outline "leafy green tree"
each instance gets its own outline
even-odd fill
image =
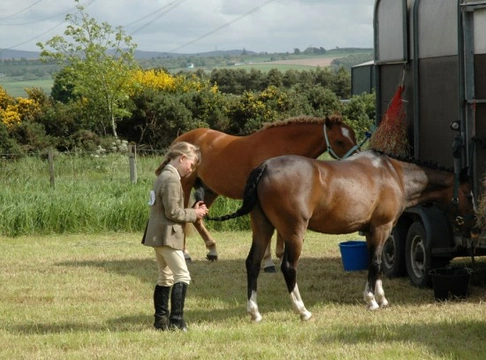
[[[111,128],[113,136],[117,137],[116,123],[123,117],[129,115],[125,109],[125,103],[128,98],[128,88],[130,76],[130,70],[138,66],[134,58],[136,44],[132,43],[132,38],[124,33],[121,27],[114,29],[106,21],[100,24],[86,13],[84,7],[79,4],[79,0],[75,0],[77,13],[66,15],[66,21],[70,22],[64,33],[65,37],[56,36],[44,43],[37,44],[41,49],[41,60],[55,60],[60,66],[67,66],[73,75],[74,89],[73,93],[81,98],[81,101],[87,102],[93,114],[90,118],[94,121],[100,121],[102,129]]]

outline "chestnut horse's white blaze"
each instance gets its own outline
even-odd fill
[[[343,122],[341,118],[335,115],[327,118],[318,118],[306,116],[302,116],[272,123],[250,135],[244,136],[234,136],[210,129],[204,128],[195,129],[183,134],[174,140],[174,142],[185,141],[200,146],[202,162],[191,175],[181,180],[185,196],[186,206],[189,205],[191,189],[201,187],[205,189],[203,200],[209,208],[219,195],[235,199],[242,199],[246,180],[252,169],[271,157],[283,155],[294,154],[312,158],[316,158],[331,147],[333,151],[332,156],[340,158],[359,150],[353,129]],[[216,242],[204,225],[204,221],[200,220],[193,224],[204,241],[209,251],[207,255],[208,259],[217,260]],[[274,267],[269,250],[266,255],[266,266]],[[186,258],[190,258],[185,248]]]
[[[257,281],[263,256],[273,233],[277,229],[277,236],[284,246],[281,268],[290,296],[293,309],[304,320],[308,320],[312,315],[306,308],[300,294],[297,282],[297,264],[302,251],[304,235],[307,229],[317,232],[332,234],[342,234],[360,232],[365,233],[369,255],[369,265],[364,297],[368,309],[375,310],[388,305],[382,282],[382,253],[383,245],[390,234],[395,223],[406,208],[426,202],[435,202],[454,222],[457,217],[466,220],[455,222],[455,227],[461,230],[463,237],[471,237],[470,230],[474,225],[474,205],[470,195],[471,187],[467,179],[457,176],[452,172],[412,162],[398,160],[374,151],[362,152],[342,161],[320,161],[299,156],[281,156],[267,160],[251,172],[246,184],[242,207],[232,214],[208,219],[223,221],[250,213],[252,224],[252,243],[246,262],[248,286],[247,309],[254,321],[261,321],[257,303]]]

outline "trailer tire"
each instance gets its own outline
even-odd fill
[[[395,227],[394,227],[390,236],[385,242],[382,252],[382,267],[384,275],[390,278],[402,277],[407,274],[406,268],[405,253],[406,240],[407,232],[407,228],[404,223],[398,222]]]
[[[426,232],[423,225],[420,221],[416,221],[410,226],[406,240],[405,255],[406,269],[412,284],[418,287],[429,287],[431,284],[431,279],[429,273],[431,262],[431,257],[426,242]]]

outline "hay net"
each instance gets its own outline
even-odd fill
[[[397,90],[386,111],[378,127],[371,137],[370,142],[370,148],[381,151],[392,155],[405,157],[409,156],[410,148],[408,137],[408,125],[402,95],[404,90],[403,81],[402,79],[402,84],[398,86]]]

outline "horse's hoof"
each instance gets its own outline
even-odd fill
[[[213,262],[218,260],[218,256],[216,255],[207,254],[206,259],[212,262]]]
[[[304,313],[300,315],[301,321],[307,321],[311,319],[312,317],[312,313],[308,311],[304,312]]]
[[[257,323],[261,322],[262,318],[262,317],[260,313],[256,313],[256,314],[251,313],[250,315],[251,317],[251,321],[255,323]]]
[[[375,303],[368,306],[368,310],[373,311],[378,310],[380,307],[379,306],[375,301]]]
[[[380,302],[380,306],[381,308],[385,308],[388,307],[389,303],[388,300],[384,299],[386,300],[382,300],[384,301]]]
[[[277,271],[275,266],[267,266],[269,267],[264,267],[264,272],[267,273],[276,273]]]

